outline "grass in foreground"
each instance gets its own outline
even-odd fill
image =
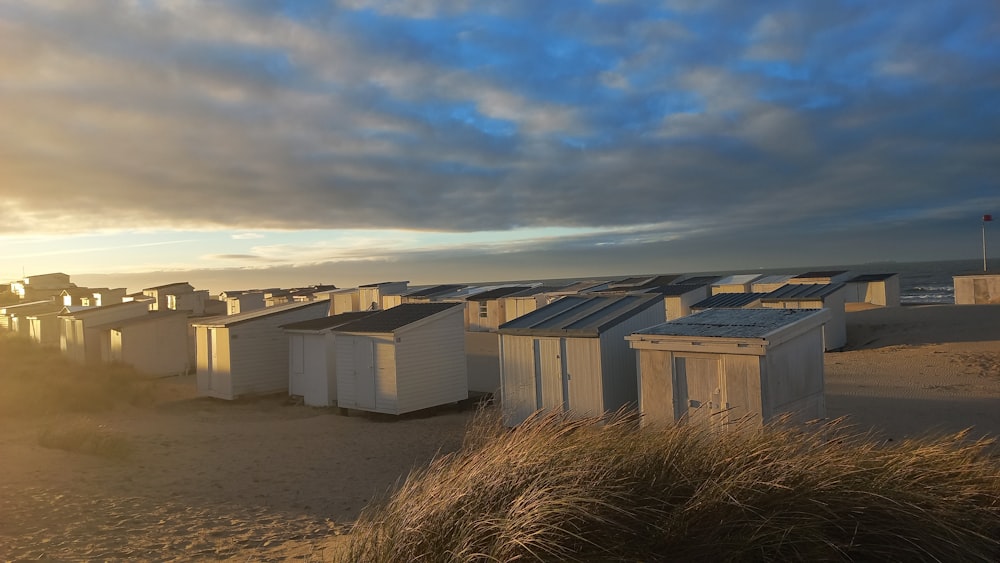
[[[964,434],[886,444],[846,431],[838,422],[806,431],[776,426],[753,432],[717,434],[686,426],[637,429],[634,420],[621,418],[599,427],[594,419],[569,421],[557,416],[535,418],[513,430],[506,430],[493,418],[480,415],[461,452],[440,457],[410,477],[392,494],[368,507],[358,520],[343,555],[343,561],[703,561],[999,561],[1000,553],[1000,462],[987,453],[992,441],[970,442]]]
[[[131,455],[133,448],[127,437],[87,418],[81,418],[68,423],[62,422],[57,425],[48,425],[40,433],[38,441],[40,446],[114,459],[126,459]]]
[[[19,417],[60,413],[91,413],[109,410],[117,403],[144,404],[152,400],[152,383],[144,379],[128,366],[111,364],[83,365],[66,358],[58,350],[46,349],[29,340],[6,334],[0,336],[0,416]]]

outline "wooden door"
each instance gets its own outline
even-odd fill
[[[540,393],[539,408],[547,410],[564,410],[566,403],[566,388],[564,382],[564,362],[560,338],[539,338],[534,340],[535,346],[535,354],[536,386]]]
[[[363,337],[353,337],[355,388],[357,407],[365,409],[374,409],[376,401],[376,378],[375,351],[371,339]]]
[[[723,410],[720,359],[711,357],[675,357],[675,393],[678,418],[686,419],[689,424],[714,426],[723,424],[721,411]]]

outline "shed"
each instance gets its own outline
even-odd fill
[[[102,343],[101,334],[103,325],[146,315],[149,311],[147,302],[134,301],[77,310],[65,307],[60,317],[60,349],[73,360],[81,362],[102,362]]]
[[[407,303],[363,318],[335,328],[337,402],[340,407],[396,415],[468,399],[468,379],[464,340],[463,305],[455,303]]]
[[[982,272],[963,274],[953,276],[955,304],[1000,304],[1000,273],[992,272]]]
[[[149,306],[149,310],[164,310],[168,308],[167,303],[167,296],[184,294],[194,292],[193,286],[187,282],[176,282],[168,284],[145,288],[141,291],[144,296],[152,298],[152,301]]]
[[[825,417],[823,345],[821,326],[831,316],[828,310],[742,309],[711,309],[639,331],[626,338],[638,357],[639,408],[644,424],[680,421],[722,429],[731,423],[759,426],[786,412],[801,421]]]
[[[847,341],[845,299],[845,286],[841,283],[822,284],[789,284],[770,293],[761,298],[761,307],[768,308],[803,309],[828,309],[831,313],[831,317],[823,326],[824,350],[836,350],[844,347]]]
[[[855,276],[845,282],[845,301],[849,303],[867,303],[884,306],[900,306],[900,279],[897,273],[875,273]]]
[[[294,303],[233,315],[204,319],[194,323],[196,345],[197,387],[200,395],[231,400],[245,395],[288,392],[289,341],[280,326],[288,324],[327,316],[329,304],[324,300],[302,303]]]
[[[751,283],[751,292],[762,293],[768,293],[777,289],[787,284],[792,275],[790,274],[772,274],[768,275],[764,275]]]
[[[507,321],[506,302],[504,298],[533,288],[527,286],[508,286],[491,289],[468,297],[466,301],[465,319],[467,330],[475,332],[487,332],[496,330],[499,326]]]
[[[444,295],[449,294],[468,286],[461,284],[439,284],[439,285],[417,288],[400,295],[401,303],[421,303],[433,301]]]
[[[519,424],[540,409],[566,410],[580,416],[597,416],[636,404],[637,394],[635,376],[635,358],[623,337],[640,329],[661,323],[666,319],[661,295],[629,294],[610,296],[568,296],[500,326],[501,392],[504,423],[510,426]]]
[[[230,294],[225,296],[226,310],[226,315],[234,315],[262,309],[265,307],[263,291],[247,291],[245,292],[229,292]]]
[[[349,312],[354,312],[359,311],[359,288],[345,288],[329,291],[329,315],[331,316]]]
[[[393,295],[405,293],[408,287],[409,281],[394,281],[390,282],[380,282],[358,286],[359,304],[360,310],[377,310],[382,308],[382,297],[386,295]]]
[[[336,359],[335,336],[331,331],[340,326],[376,313],[375,312],[350,312],[283,325],[284,332],[288,335],[289,349],[288,383],[289,395],[302,397],[304,404],[308,406],[325,407],[337,405]]]
[[[683,277],[670,283],[676,284],[695,285],[710,285],[720,279],[722,276],[714,275],[695,275],[691,276]]]
[[[141,373],[151,376],[162,376],[183,375],[190,370],[187,316],[186,311],[155,311],[141,316],[120,320],[96,328],[101,329],[102,359],[109,362],[120,362],[131,366]]]
[[[649,290],[663,297],[665,306],[666,320],[671,320],[685,316],[691,313],[694,305],[708,297],[708,285],[671,284]]]
[[[42,300],[32,302],[20,303],[13,305],[0,306],[0,329],[11,331],[15,331],[20,334],[21,322],[15,323],[15,319],[27,318],[28,316],[62,310],[61,304],[53,300]],[[29,335],[28,329],[25,327],[24,337]]]
[[[60,344],[59,316],[63,309],[56,311],[32,314],[25,317],[29,325],[29,337],[35,342],[42,346],[50,348],[59,348]]]
[[[658,274],[660,275],[642,276],[637,276],[614,281],[607,284],[607,290],[613,290],[627,289],[630,290],[657,287],[669,284],[680,278],[681,274]]]
[[[757,293],[719,293],[698,302],[691,306],[691,311],[693,312],[716,308],[732,309],[749,308],[759,307],[762,298],[769,294]]]
[[[761,277],[760,274],[734,274],[716,281],[711,284],[711,295],[726,293],[748,293],[752,291],[751,286],[754,281]]]

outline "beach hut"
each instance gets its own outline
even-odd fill
[[[762,298],[769,294],[757,293],[718,293],[696,303],[691,306],[691,312],[702,311],[715,308],[732,309],[749,308],[760,307]]]
[[[147,297],[152,299],[149,305],[149,310],[164,310],[168,309],[168,295],[179,295],[194,292],[193,286],[187,282],[176,282],[142,289],[142,294]]]
[[[397,306],[335,328],[337,399],[338,407],[396,415],[468,399],[468,382],[466,357],[464,347],[464,307],[458,303],[410,303]]]
[[[102,337],[103,325],[143,316],[149,313],[148,303],[141,301],[134,301],[96,307],[78,309],[64,308],[59,317],[60,329],[60,349],[70,358],[79,362],[102,362]]]
[[[597,416],[635,404],[637,397],[634,356],[623,337],[640,329],[662,323],[666,318],[662,299],[660,295],[627,294],[600,296],[567,296],[499,327],[501,368],[501,395],[504,422],[509,426],[518,425],[539,409],[565,410],[580,416]]]
[[[287,392],[289,378],[288,371],[289,357],[288,338],[280,327],[284,325],[327,316],[329,304],[324,300],[304,303],[294,303],[233,315],[203,319],[193,323],[196,342],[197,389],[200,395],[231,400],[245,395]]]
[[[873,274],[862,274],[849,279],[845,283],[845,302],[850,303],[868,303],[883,306],[900,306],[900,279],[897,273],[875,273]]]
[[[847,341],[846,326],[845,297],[845,287],[843,283],[823,283],[819,284],[788,284],[762,297],[760,301],[761,307],[768,308],[803,309],[829,309],[831,316],[823,326],[824,350],[837,350],[845,346]]]
[[[289,352],[289,395],[302,397],[304,404],[308,406],[325,407],[337,405],[336,359],[335,336],[331,331],[337,327],[375,313],[376,312],[351,312],[287,324],[281,327],[288,336]]]
[[[953,276],[955,304],[1000,304],[1000,273],[993,273],[982,272],[963,274]]]
[[[408,287],[409,281],[392,281],[388,282],[380,282],[358,286],[358,298],[360,310],[379,310],[382,306],[382,297],[386,295],[391,295],[402,294],[406,292]]]
[[[359,303],[359,288],[342,288],[328,291],[329,309],[329,315],[332,316],[350,312],[355,312],[360,310]]]
[[[63,273],[51,273],[29,276],[18,281],[10,282],[10,291],[17,295],[20,300],[29,302],[53,299],[61,295],[62,290],[75,287],[74,283],[70,282],[70,276]]]
[[[108,362],[117,362],[129,365],[145,375],[161,377],[186,374],[190,368],[187,311],[153,311],[143,315],[112,322],[96,328],[101,330],[102,359]]]
[[[786,285],[788,281],[793,276],[790,274],[771,274],[762,276],[752,282],[750,287],[750,291],[756,293],[768,293]]]
[[[59,317],[62,311],[61,307],[60,310],[41,313],[30,314],[25,317],[29,325],[29,336],[31,340],[44,347],[51,348],[59,348],[60,344]]]
[[[751,292],[751,284],[762,276],[758,274],[734,274],[716,281],[711,284],[711,295],[726,293],[747,293]]]
[[[831,317],[829,310],[781,309],[711,309],[641,330],[626,338],[638,357],[639,408],[643,424],[683,422],[720,429],[737,422],[744,428],[762,425],[785,413],[803,421],[825,417],[822,324]]]
[[[4,330],[20,334],[20,328],[22,323],[16,321],[16,319],[25,318],[32,315],[62,310],[62,306],[56,301],[52,300],[41,300],[37,301],[16,304],[12,305],[0,306],[0,330]],[[25,335],[29,334],[25,331]]]
[[[264,295],[262,291],[248,291],[244,292],[228,292],[224,299],[226,306],[226,315],[234,315],[259,310],[265,308]]]
[[[787,280],[786,284],[825,284],[842,283],[851,277],[851,272],[844,270],[826,270],[822,271],[811,271],[796,275]]]
[[[709,286],[721,278],[721,276],[711,275],[699,275],[697,276],[692,276],[682,277],[672,282],[674,284],[697,285],[705,285]]]
[[[507,322],[506,302],[505,297],[523,292],[532,288],[528,286],[507,286],[492,289],[468,297],[466,301],[465,321],[467,330],[475,332],[485,332],[494,331],[502,324]]]
[[[681,274],[659,274],[661,275],[641,276],[637,276],[609,282],[606,287],[607,290],[631,290],[644,289],[662,286],[672,283],[680,278]]]

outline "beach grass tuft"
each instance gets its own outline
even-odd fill
[[[44,447],[58,449],[113,459],[126,459],[133,453],[133,446],[126,436],[88,418],[79,418],[70,422],[63,421],[57,424],[51,424],[44,427],[39,435],[38,444]]]
[[[992,441],[970,440],[966,433],[889,443],[850,430],[842,420],[805,427],[776,424],[757,430],[721,433],[693,426],[672,425],[639,429],[635,416],[572,420],[557,414],[533,417],[515,429],[504,428],[496,414],[483,412],[475,418],[461,451],[439,457],[362,511],[343,553],[343,561],[664,561],[668,560],[763,561],[1000,561],[1000,462],[991,455]]]

